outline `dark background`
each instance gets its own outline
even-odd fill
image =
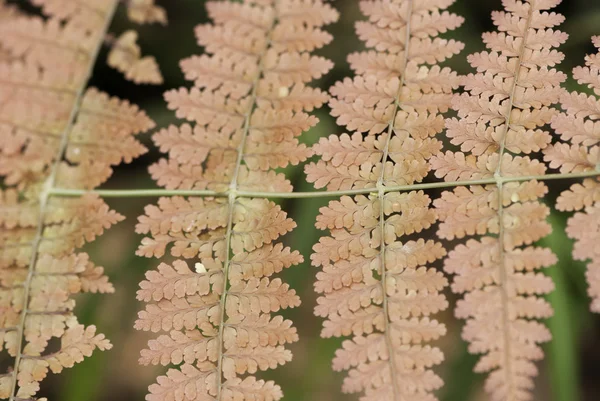
[[[112,351],[98,353],[73,369],[49,378],[43,383],[41,394],[56,401],[144,401],[147,387],[165,368],[141,367],[137,364],[139,351],[150,336],[133,330],[133,324],[138,310],[144,306],[135,300],[137,285],[147,270],[155,267],[159,261],[136,257],[134,252],[141,238],[134,231],[136,217],[142,213],[144,205],[156,201],[152,198],[109,199],[111,207],[127,216],[126,220],[88,247],[95,262],[105,267],[117,290],[115,295],[87,295],[78,299],[77,314],[85,324],[95,324],[114,344]],[[561,262],[547,271],[555,280],[558,289],[549,298],[556,310],[556,316],[547,322],[554,335],[554,342],[546,346],[546,359],[539,364],[540,371],[535,396],[535,401],[596,401],[600,390],[600,350],[596,345],[600,332],[600,320],[589,312],[583,264],[573,262],[570,255],[572,244],[563,232],[567,214],[555,213],[550,217],[555,232],[543,242],[553,247]],[[144,54],[156,55],[165,77],[165,85],[157,87],[140,87],[124,81],[121,75],[105,66],[106,48],[101,55],[91,85],[138,104],[152,116],[160,128],[175,122],[173,113],[166,109],[161,93],[168,89],[191,84],[184,81],[178,65],[178,60],[203,51],[196,44],[192,27],[207,21],[203,0],[157,0],[167,9],[170,22],[167,27],[156,25],[138,27]],[[295,357],[293,362],[260,376],[274,379],[282,386],[288,401],[336,401],[357,399],[356,395],[343,395],[340,390],[343,374],[331,372],[330,362],[341,340],[319,338],[321,319],[312,315],[316,297],[312,290],[316,269],[306,263],[286,271],[283,278],[300,293],[303,303],[300,308],[284,313],[298,326],[301,341],[292,346]],[[471,373],[477,358],[468,354],[459,333],[463,322],[453,318],[450,310],[440,315],[450,331],[438,344],[446,353],[446,362],[437,370],[447,383],[439,393],[440,401],[486,401],[482,388],[482,376]],[[571,37],[562,49],[567,57],[561,68],[566,72],[582,63],[585,52],[592,52],[590,36],[600,33],[600,2],[595,0],[565,0],[558,10],[568,18],[562,27]],[[482,32],[493,29],[490,19],[490,11],[501,8],[500,0],[458,0],[451,10],[466,17],[466,23],[451,36],[466,42],[466,50],[448,63],[461,74],[472,72],[466,61],[466,55],[484,49],[480,36]],[[340,21],[329,28],[335,37],[334,42],[319,53],[335,61],[336,68],[318,84],[324,89],[351,73],[345,60],[347,54],[362,48],[354,33],[353,22],[361,18],[356,1],[332,1],[341,13]],[[312,246],[321,234],[312,226],[319,207],[328,202],[324,199],[285,201],[284,207],[300,226],[284,239],[308,259]],[[145,168],[160,157],[146,133],[141,139],[153,150],[132,164],[121,166],[104,188],[151,188],[155,186],[148,176]],[[323,108],[318,114],[322,123],[302,137],[308,143],[314,143],[319,137],[343,132]],[[122,5],[110,31],[117,34],[131,27]],[[313,188],[303,181],[302,167],[289,170],[297,191],[309,191]],[[571,182],[550,182],[551,193],[547,202],[552,203],[558,193],[569,186]],[[447,291],[453,307],[456,298]],[[568,83],[570,89],[576,88],[571,79]]]

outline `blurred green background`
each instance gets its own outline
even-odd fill
[[[127,216],[126,220],[88,247],[95,262],[105,267],[117,290],[116,295],[85,295],[78,300],[77,313],[85,324],[96,324],[115,346],[110,352],[97,353],[80,365],[58,376],[52,376],[43,383],[42,394],[55,401],[144,401],[147,387],[164,368],[138,366],[137,361],[140,350],[151,335],[134,331],[133,326],[137,311],[143,306],[134,299],[138,284],[146,271],[156,266],[159,261],[140,258],[133,254],[141,237],[134,233],[136,218],[153,198],[109,199],[111,207]],[[539,364],[540,372],[535,401],[595,401],[600,399],[600,348],[596,345],[600,337],[600,319],[589,312],[583,263],[573,262],[570,254],[572,243],[563,233],[567,214],[555,213],[550,217],[555,231],[544,243],[553,247],[561,262],[547,271],[555,280],[557,289],[549,298],[556,310],[555,317],[548,321],[555,340],[546,346],[546,359]],[[101,55],[91,84],[119,97],[126,98],[146,109],[161,127],[176,122],[173,113],[167,110],[161,96],[164,90],[190,84],[184,81],[178,65],[178,60],[203,51],[196,44],[192,27],[207,21],[203,0],[157,0],[168,11],[170,22],[168,28],[156,25],[139,27],[140,39],[144,54],[156,55],[165,77],[165,85],[158,87],[138,87],[123,80],[122,76],[105,65],[106,49]],[[329,364],[341,340],[319,338],[321,319],[312,315],[316,297],[312,290],[316,269],[306,263],[284,272],[284,278],[300,295],[303,301],[301,307],[285,313],[298,327],[300,341],[292,346],[295,358],[291,363],[261,376],[275,380],[283,387],[286,401],[330,401],[355,400],[358,396],[342,394],[340,390],[343,374],[332,372]],[[446,362],[437,370],[447,383],[438,394],[441,401],[477,401],[486,399],[482,390],[482,377],[471,372],[477,358],[468,354],[460,335],[462,323],[453,318],[450,310],[439,316],[449,328],[449,334],[438,344],[446,353]],[[562,27],[571,37],[562,49],[567,55],[562,67],[565,72],[582,63],[585,54],[592,51],[590,35],[600,34],[600,0],[565,0],[558,10],[568,18]],[[341,13],[340,21],[329,28],[335,41],[319,53],[335,61],[335,69],[318,84],[324,89],[351,73],[346,62],[346,55],[363,47],[354,34],[353,22],[361,18],[356,0],[332,1]],[[490,11],[501,8],[500,0],[458,0],[451,10],[465,17],[467,22],[451,36],[466,42],[466,51],[447,63],[460,73],[472,72],[464,59],[467,54],[483,50],[480,33],[492,29]],[[313,245],[321,234],[312,226],[319,207],[327,203],[327,199],[285,201],[284,207],[298,224],[298,228],[284,239],[308,259]],[[132,164],[120,167],[104,188],[150,188],[155,186],[148,176],[145,168],[161,156],[151,145],[149,134],[141,137],[152,151]],[[314,143],[319,137],[343,132],[323,108],[318,114],[322,123],[302,137],[308,143]],[[288,170],[298,191],[309,191],[313,188],[304,182],[303,171],[301,167]],[[110,31],[117,34],[131,27],[122,6]],[[560,192],[572,183],[551,181],[548,202],[552,203]],[[457,299],[447,290],[452,306]],[[568,86],[574,90],[576,85],[570,79]]]

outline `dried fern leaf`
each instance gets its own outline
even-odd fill
[[[441,292],[448,282],[443,275],[429,264],[445,256],[446,252],[439,242],[403,237],[417,235],[434,224],[437,218],[429,197],[421,191],[402,193],[387,192],[386,187],[421,182],[429,172],[429,160],[441,150],[441,142],[434,137],[442,131],[444,124],[441,114],[449,109],[453,91],[459,84],[457,73],[436,64],[462,50],[462,43],[442,39],[437,35],[460,26],[464,18],[443,10],[453,1],[360,1],[361,10],[369,19],[356,24],[358,36],[373,50],[350,55],[349,60],[357,75],[337,83],[329,90],[334,97],[330,102],[333,116],[352,133],[323,138],[312,149],[322,159],[306,166],[307,179],[317,187],[332,190],[376,187],[378,191],[367,196],[345,196],[320,209],[316,227],[331,232],[313,247],[312,264],[323,268],[317,275],[315,290],[321,295],[314,313],[325,318],[322,336],[353,337],[344,341],[333,361],[334,370],[349,370],[343,386],[343,391],[363,393],[361,400],[434,400],[433,392],[444,384],[431,368],[444,360],[440,349],[425,344],[445,335],[446,327],[431,317],[449,305]]]
[[[86,75],[93,43],[102,40],[99,33],[77,27],[69,20],[64,23],[54,20],[44,21],[34,17],[19,17],[2,26],[0,41],[16,59],[24,60],[0,64],[4,79],[0,84],[0,99],[5,106],[0,109],[1,152],[0,175],[5,176],[5,183],[23,188],[39,181],[40,176],[48,175],[61,142],[61,135],[66,130],[70,131],[71,141],[67,153],[67,160],[71,163],[60,166],[59,182],[70,187],[93,188],[106,180],[111,172],[110,166],[117,164],[122,160],[128,162],[147,151],[132,135],[154,127],[154,123],[142,112],[127,103],[112,99],[94,89],[88,90],[83,98],[80,111],[74,125],[70,126],[71,111],[77,100],[77,95],[83,82],[87,81]],[[56,64],[41,61],[57,57]]]
[[[168,21],[166,12],[164,8],[156,5],[154,0],[127,0],[127,15],[130,21],[141,24],[154,23],[159,23],[163,25],[166,25]]]
[[[23,15],[0,25],[0,42],[3,48],[9,52],[12,58],[24,62],[28,71],[37,67],[43,71],[38,73],[45,78],[43,83],[59,89],[69,89],[78,88],[77,83],[85,78],[87,64],[95,43],[99,40],[97,32],[86,30],[85,27],[68,20],[64,22],[58,19],[45,20],[41,18]],[[57,68],[49,68],[50,64]]]
[[[476,372],[489,372],[485,387],[493,400],[532,400],[533,377],[538,373],[534,361],[544,358],[540,344],[550,340],[550,331],[534,319],[544,319],[552,315],[551,305],[541,297],[553,290],[554,286],[550,278],[534,271],[553,265],[557,260],[549,249],[533,247],[532,244],[550,233],[551,227],[545,220],[550,210],[538,200],[546,195],[547,187],[537,181],[507,182],[503,179],[509,177],[545,174],[546,166],[534,158],[535,153],[550,149],[551,135],[542,128],[558,113],[551,106],[558,101],[562,90],[560,86],[567,76],[552,67],[562,60],[563,54],[553,49],[565,41],[568,35],[552,29],[564,20],[563,16],[550,11],[560,0],[503,1],[505,10],[492,13],[492,18],[499,31],[483,34],[483,40],[489,50],[470,55],[468,61],[478,72],[468,75],[463,81],[466,92],[452,100],[459,117],[446,120],[447,135],[452,145],[459,147],[460,151],[449,150],[434,157],[432,163],[436,176],[448,181],[494,178],[497,185],[458,187],[433,201],[441,221],[437,234],[444,239],[469,239],[455,247],[445,261],[445,271],[455,275],[452,290],[466,295],[456,306],[455,315],[467,321],[463,331],[463,338],[470,342],[470,352],[482,355],[475,368]]]
[[[85,327],[79,324],[73,312],[75,302],[72,296],[80,292],[109,293],[115,291],[101,269],[90,262],[87,254],[73,252],[124,218],[107,206],[102,199],[92,194],[66,199],[51,196],[54,187],[92,188],[105,181],[111,173],[111,166],[137,157],[147,150],[132,136],[153,127],[154,123],[136,107],[86,86],[109,23],[118,3],[112,0],[99,0],[94,2],[35,1],[50,18],[46,20],[14,12],[0,27],[0,44],[8,56],[0,60],[2,79],[0,87],[0,175],[3,179],[0,203],[0,349],[14,359],[10,371],[0,375],[0,398],[13,401],[35,399],[41,382],[50,371],[56,373],[81,361],[96,349],[108,350],[112,346],[93,326]],[[54,352],[49,347],[51,339],[60,339],[60,348]]]
[[[568,220],[567,234],[576,241],[573,251],[574,259],[588,261],[586,276],[588,284],[588,293],[592,300],[590,308],[593,312],[600,313],[600,277],[598,272],[600,271],[600,255],[597,244],[600,239],[600,223],[599,225],[600,209],[596,203],[592,206],[588,207],[582,212],[577,213]]]
[[[1,0],[0,3],[0,26],[10,21],[20,14],[19,9],[13,5],[7,4],[5,0]],[[0,48],[0,62],[10,61],[13,57],[10,52],[6,51],[1,45]]]
[[[332,37],[320,28],[337,19],[337,12],[320,0],[249,0],[244,3],[208,1],[207,9],[214,23],[196,27],[199,42],[207,53],[184,60],[181,65],[186,77],[195,83],[191,89],[181,88],[165,93],[168,106],[178,117],[193,122],[165,128],[154,135],[154,143],[169,156],[149,168],[158,185],[173,189],[215,189],[229,194],[223,198],[172,197],[159,199],[158,205],[148,205],[139,220],[136,232],[146,235],[136,254],[159,258],[168,253],[177,258],[172,264],[161,263],[156,270],[148,272],[138,291],[138,299],[149,304],[139,313],[135,328],[161,334],[141,352],[140,364],[177,365],[150,386],[147,400],[279,400],[284,394],[274,382],[255,379],[259,370],[271,369],[290,361],[293,355],[284,345],[299,339],[291,321],[274,314],[282,309],[299,306],[300,298],[274,274],[303,260],[299,253],[283,246],[279,238],[297,226],[279,206],[269,200],[240,197],[237,191],[292,191],[291,184],[283,174],[276,173],[274,169],[305,161],[313,153],[296,138],[317,123],[317,118],[305,113],[323,105],[328,95],[305,85],[331,69],[331,62],[308,53],[328,43]]]
[[[88,30],[101,30],[104,22],[103,16],[110,12],[112,5],[110,1],[102,0],[30,0],[31,3],[37,6],[42,7],[42,11],[44,15],[64,21],[70,21]]]
[[[119,36],[114,42],[108,56],[108,65],[124,74],[126,79],[137,84],[163,84],[163,78],[155,58],[151,56],[142,57],[140,48],[137,42],[138,34],[133,30],[128,30]]]
[[[562,141],[546,149],[544,158],[552,168],[559,169],[560,173],[591,171],[598,171],[600,164],[600,99],[600,60],[597,53],[586,56],[585,67],[576,67],[573,71],[574,78],[581,84],[585,84],[593,91],[594,95],[576,92],[562,94],[560,101],[564,111],[552,120],[552,126],[559,135]],[[579,212],[568,220],[567,234],[576,241],[573,253],[575,259],[589,261],[586,275],[589,287],[588,292],[592,299],[591,308],[592,312],[600,313],[600,255],[597,251],[597,244],[600,228],[598,224],[598,207],[600,199],[600,182],[597,178],[584,180],[582,184],[575,184],[559,195],[556,206],[558,210]],[[600,37],[592,37],[595,48],[600,49]]]
[[[0,309],[3,313],[0,321],[1,345],[15,360],[15,369],[4,377],[7,392],[0,393],[0,399],[29,399],[39,391],[39,384],[49,370],[58,374],[64,367],[71,367],[97,348],[103,350],[112,347],[103,335],[95,334],[95,326],[84,327],[78,324],[73,309],[75,304],[71,296],[80,292],[111,293],[114,289],[105,276],[101,267],[94,266],[86,253],[73,254],[74,249],[93,240],[106,229],[124,218],[111,210],[101,199],[93,195],[87,195],[79,199],[68,199],[50,198],[44,207],[32,200],[20,200],[18,192],[9,188],[2,193],[0,233]],[[60,338],[62,345],[59,351],[52,353],[46,351],[51,338]],[[28,268],[32,260],[36,260],[33,269]],[[24,335],[22,347],[19,338]]]

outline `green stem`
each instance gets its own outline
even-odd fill
[[[90,192],[106,198],[150,197],[183,196],[214,197],[228,197],[230,193],[207,190],[176,190],[158,189],[122,190],[99,190],[89,191],[73,189],[52,188],[49,192],[50,196],[63,197],[78,197]],[[240,191],[235,192],[237,197],[269,198],[289,199],[348,196],[373,193],[378,193],[379,189],[375,187],[359,189],[332,191],[317,191],[284,193],[274,192]],[[447,182],[440,182],[384,187],[384,193],[456,187],[460,186],[497,184],[498,179],[494,178],[475,180]],[[600,171],[588,171],[588,172],[564,174],[553,174],[529,176],[501,177],[502,182],[521,182],[534,180],[541,181],[600,177]]]

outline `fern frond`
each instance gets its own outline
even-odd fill
[[[107,62],[109,66],[116,69],[125,75],[126,79],[137,84],[163,84],[163,78],[155,58],[151,56],[142,57],[140,48],[137,42],[138,33],[133,30],[129,30],[120,35],[112,45],[111,51],[109,53]]]
[[[14,19],[20,12],[18,8],[13,5],[6,4],[5,0],[1,0],[0,3],[0,26]],[[8,61],[12,59],[11,53],[5,50],[1,44],[0,47],[0,62]]]
[[[156,5],[154,0],[127,0],[127,13],[129,20],[139,24],[158,23],[165,25],[168,23],[167,15],[164,8]]]
[[[561,15],[550,11],[560,0],[503,1],[505,11],[493,12],[492,18],[499,31],[484,34],[483,39],[489,50],[469,56],[469,62],[478,71],[464,78],[466,92],[452,102],[459,117],[446,120],[447,134],[452,144],[459,147],[461,151],[447,151],[433,158],[432,165],[438,177],[449,181],[494,178],[496,185],[461,187],[443,193],[434,203],[441,221],[437,235],[446,239],[477,237],[457,246],[445,260],[445,271],[456,275],[452,287],[453,291],[466,294],[457,304],[456,316],[467,320],[462,337],[471,343],[470,352],[483,355],[474,369],[478,372],[490,372],[485,386],[493,400],[530,400],[534,377],[538,373],[534,362],[544,357],[539,344],[550,340],[550,331],[536,320],[552,316],[552,307],[541,296],[553,290],[554,285],[550,278],[535,271],[556,263],[556,257],[547,249],[530,245],[550,233],[551,227],[545,220],[550,210],[538,200],[547,193],[547,187],[538,181],[506,182],[507,177],[545,174],[546,166],[529,155],[543,150],[548,151],[552,136],[542,128],[558,113],[551,106],[558,101],[562,90],[560,86],[567,76],[552,68],[563,59],[563,54],[553,49],[565,41],[568,35],[552,29],[564,20]]]
[[[30,2],[36,6],[41,7],[43,14],[51,18],[55,18],[62,21],[69,21],[80,26],[82,28],[90,31],[101,30],[104,22],[104,17],[111,9],[111,3],[105,0],[30,0]]]
[[[600,164],[600,126],[598,122],[600,114],[600,60],[597,53],[586,56],[585,67],[576,67],[573,71],[574,78],[581,84],[585,84],[593,91],[594,95],[575,92],[562,94],[560,101],[564,111],[553,119],[552,126],[564,141],[546,149],[544,158],[552,168],[559,169],[561,173],[576,171],[598,171]],[[596,179],[587,179],[581,184],[575,184],[558,196],[556,206],[558,210],[579,212],[568,220],[567,234],[576,241],[573,253],[576,260],[590,260],[586,274],[589,287],[588,292],[592,299],[591,310],[600,314],[600,256],[596,246],[600,233],[598,206],[600,199],[600,182]],[[595,36],[592,40],[596,48],[600,50],[600,37]]]
[[[316,224],[317,228],[330,231],[331,236],[324,237],[313,247],[312,264],[323,268],[317,275],[316,291],[322,293],[314,313],[326,318],[321,336],[351,336],[336,353],[333,363],[334,370],[350,370],[343,384],[344,392],[362,392],[361,400],[434,400],[432,392],[442,386],[442,381],[431,369],[444,359],[441,350],[424,344],[445,335],[446,327],[430,317],[449,305],[440,291],[448,284],[442,274],[427,265],[445,256],[445,251],[439,242],[400,238],[423,232],[438,220],[428,197],[422,190],[403,193],[385,191],[390,186],[409,185],[422,181],[429,171],[429,159],[441,150],[441,142],[435,138],[444,125],[441,113],[448,110],[454,89],[459,86],[456,72],[434,65],[462,50],[462,43],[440,39],[439,34],[457,27],[464,21],[461,17],[443,10],[453,1],[398,1],[360,1],[361,9],[370,21],[356,23],[358,36],[375,50],[354,54],[348,58],[357,75],[354,79],[347,78],[332,87],[332,115],[352,133],[322,139],[312,148],[321,160],[306,167],[307,179],[318,188],[325,187],[330,191],[363,188],[377,188],[377,192],[364,196],[345,196],[321,209]]]
[[[153,135],[156,145],[170,156],[151,166],[150,172],[159,185],[174,189],[213,189],[227,193],[227,198],[161,198],[157,206],[149,205],[139,220],[136,231],[147,236],[137,251],[140,256],[161,257],[167,252],[178,258],[191,259],[192,263],[179,259],[171,265],[163,263],[154,271],[148,272],[138,291],[138,299],[149,303],[136,322],[136,329],[155,332],[168,332],[150,341],[148,349],[141,351],[141,364],[181,365],[178,369],[171,369],[149,388],[148,400],[279,400],[283,395],[280,386],[254,378],[257,371],[274,368],[291,360],[292,354],[283,346],[298,339],[291,322],[273,314],[281,309],[298,306],[300,301],[294,290],[272,275],[302,261],[302,257],[276,241],[297,226],[279,206],[269,200],[238,197],[237,191],[292,191],[291,185],[285,176],[272,170],[303,161],[312,154],[296,137],[317,123],[317,119],[305,112],[321,106],[328,96],[318,90],[307,87],[306,83],[321,76],[331,68],[331,62],[308,53],[328,43],[332,37],[320,27],[337,19],[337,12],[319,0],[270,0],[257,2],[248,0],[242,3],[210,1],[206,5],[214,24],[198,26],[196,33],[207,54],[183,60],[181,64],[186,77],[196,83],[194,87],[168,91],[165,95],[168,105],[179,117],[195,123],[169,127]]]
[[[56,187],[91,189],[105,181],[111,173],[111,166],[133,159],[147,150],[132,136],[153,127],[154,123],[136,107],[93,89],[86,89],[97,55],[117,4],[114,0],[102,0],[92,4],[85,2],[36,1],[52,19],[46,20],[17,13],[2,24],[0,41],[8,56],[0,60],[2,79],[0,83],[0,171],[5,189],[0,193],[0,351],[5,350],[14,360],[11,371],[0,376],[0,398],[12,401],[34,399],[49,371],[56,373],[81,361],[96,349],[107,350],[112,346],[93,326],[85,327],[79,324],[73,312],[75,303],[71,296],[81,292],[108,293],[114,291],[101,267],[96,267],[85,253],[74,254],[74,250],[93,240],[111,226],[122,220],[123,216],[111,210],[98,196],[91,194],[69,199],[51,197],[51,191]],[[49,351],[49,342],[55,338],[60,339],[60,348],[55,352]]]

